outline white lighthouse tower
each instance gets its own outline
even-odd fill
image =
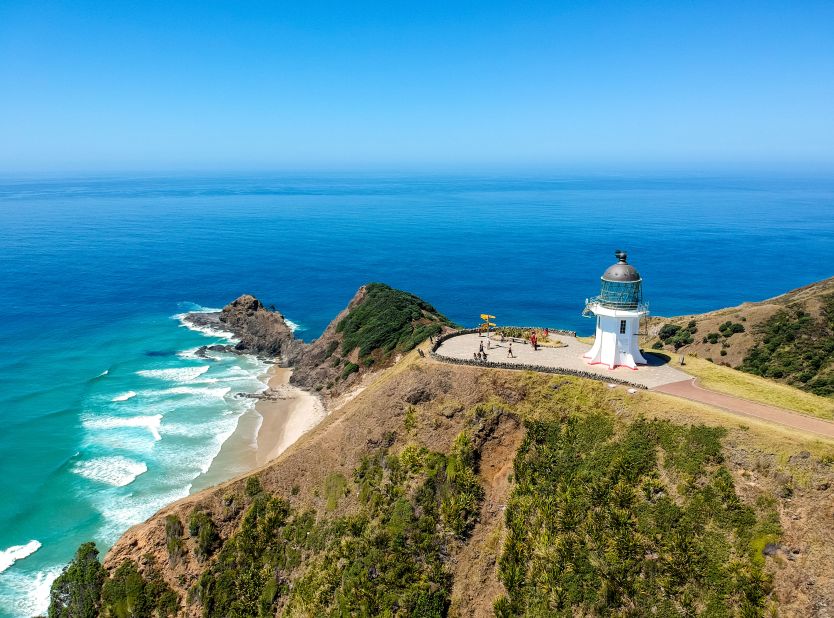
[[[638,365],[645,365],[646,361],[639,350],[638,340],[640,319],[648,315],[648,305],[642,301],[641,287],[642,279],[636,269],[627,263],[627,253],[617,250],[615,254],[618,262],[608,268],[601,277],[602,282],[600,295],[586,300],[586,305],[583,315],[596,317],[596,330],[594,344],[590,351],[583,355],[591,364],[603,364],[613,369],[621,365],[636,370]]]

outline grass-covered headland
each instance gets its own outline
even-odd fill
[[[407,352],[429,337],[439,334],[444,326],[452,326],[452,323],[432,306],[413,294],[392,288],[382,283],[371,283],[366,286],[366,296],[360,304],[352,309],[348,314],[337,326],[337,332],[342,334],[341,354],[346,357],[358,347],[360,358],[366,358],[375,353],[386,358],[393,352]]]
[[[53,589],[53,616],[172,616],[182,608],[206,617],[293,616],[446,616],[454,605],[455,570],[464,548],[474,539],[488,482],[479,474],[486,427],[502,414],[524,419],[524,437],[515,455],[511,492],[504,511],[504,542],[495,547],[500,578],[507,592],[494,605],[496,616],[655,615],[757,616],[769,611],[771,579],[765,572],[762,548],[781,536],[773,499],[743,502],[723,458],[725,429],[698,424],[683,424],[640,417],[641,399],[622,400],[600,385],[572,378],[513,373],[492,387],[509,398],[501,399],[485,389],[481,402],[461,411],[463,429],[442,452],[421,442],[425,428],[443,425],[427,403],[408,407],[390,431],[373,440],[347,476],[331,470],[316,487],[284,493],[267,490],[257,475],[223,494],[221,509],[208,512],[198,503],[185,513],[163,517],[167,555],[160,565],[150,557],[105,572],[91,546],[84,547]],[[159,576],[160,568],[185,564],[196,565],[199,574],[183,579],[179,595]],[[311,492],[320,497],[318,508],[292,506],[297,491]],[[226,521],[235,521],[231,534],[216,534]],[[59,613],[67,606],[86,608],[76,613]],[[413,371],[427,379],[425,367]],[[613,413],[624,404],[624,415]]]

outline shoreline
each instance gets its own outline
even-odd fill
[[[279,394],[277,399],[260,399],[250,408],[240,416],[234,431],[225,441],[205,472],[193,480],[189,493],[192,494],[260,467],[277,457],[293,444],[304,434],[319,424],[326,417],[327,412],[319,398],[308,392],[288,383],[293,369],[272,365],[266,373],[267,389]]]

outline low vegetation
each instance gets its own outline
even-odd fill
[[[337,331],[343,335],[341,352],[343,356],[349,356],[357,347],[361,358],[375,353],[384,358],[395,352],[407,352],[430,336],[438,335],[444,326],[452,326],[451,322],[433,307],[413,294],[394,289],[381,283],[372,283],[367,286],[366,296],[337,326]]]
[[[813,316],[800,306],[786,306],[758,327],[757,332],[762,338],[761,342],[752,348],[739,367],[743,371],[768,378],[784,381],[801,389],[822,396],[834,396],[834,293],[820,298],[822,309],[819,319]]]
[[[94,618],[101,616],[116,618],[163,618],[176,615],[179,607],[179,599],[176,594],[164,580],[152,557],[144,558],[144,575],[134,561],[124,561],[109,578],[98,558],[98,551],[93,543],[85,543],[79,547],[73,560],[51,586],[49,616],[53,618]]]
[[[53,583],[51,588],[49,616],[53,618],[95,618],[99,613],[101,590],[107,575],[98,558],[99,553],[94,543],[90,542],[81,545],[77,550],[74,558]]]
[[[658,336],[660,341],[655,344],[654,349],[662,349],[664,345],[671,345],[676,351],[685,345],[691,344],[694,340],[693,336],[697,331],[697,326],[694,320],[685,327],[673,324],[666,324],[659,331]]]
[[[508,537],[500,562],[500,575],[508,593],[494,605],[497,616],[624,615],[763,615],[770,582],[763,569],[762,546],[780,533],[773,505],[763,502],[756,511],[742,503],[735,492],[732,477],[721,461],[721,429],[702,426],[683,427],[668,422],[639,419],[628,427],[618,428],[610,415],[593,414],[585,416],[571,415],[559,420],[529,422],[527,435],[515,461],[516,486],[506,510]]]
[[[254,497],[237,532],[224,543],[215,563],[202,575],[192,592],[192,599],[202,605],[204,616],[272,616],[280,607],[287,616],[373,615],[442,616],[450,604],[451,576],[446,564],[449,544],[467,535],[475,521],[483,494],[476,475],[477,457],[468,434],[461,433],[448,456],[412,444],[397,454],[383,448],[369,454],[354,471],[352,483],[337,473],[327,477],[325,485],[328,512],[334,510],[345,495],[355,493],[359,504],[354,514],[327,518],[312,511],[295,512],[283,498],[263,492]]]

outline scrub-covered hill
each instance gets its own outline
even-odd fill
[[[756,375],[783,382],[820,396],[834,396],[834,277],[764,301],[751,303],[704,314],[652,319],[649,345],[655,349],[685,352]]]
[[[649,391],[635,393],[576,378],[447,365],[411,352],[390,367],[363,379],[363,389],[281,456],[259,471],[176,502],[127,532],[107,554],[102,571],[88,546],[54,590],[54,615],[319,616],[325,615],[460,616],[503,615],[765,615],[775,608],[783,615],[813,615],[834,597],[834,576],[829,543],[834,530],[834,446],[757,424],[739,425],[737,417]],[[73,603],[86,604],[91,614],[59,613]]]

